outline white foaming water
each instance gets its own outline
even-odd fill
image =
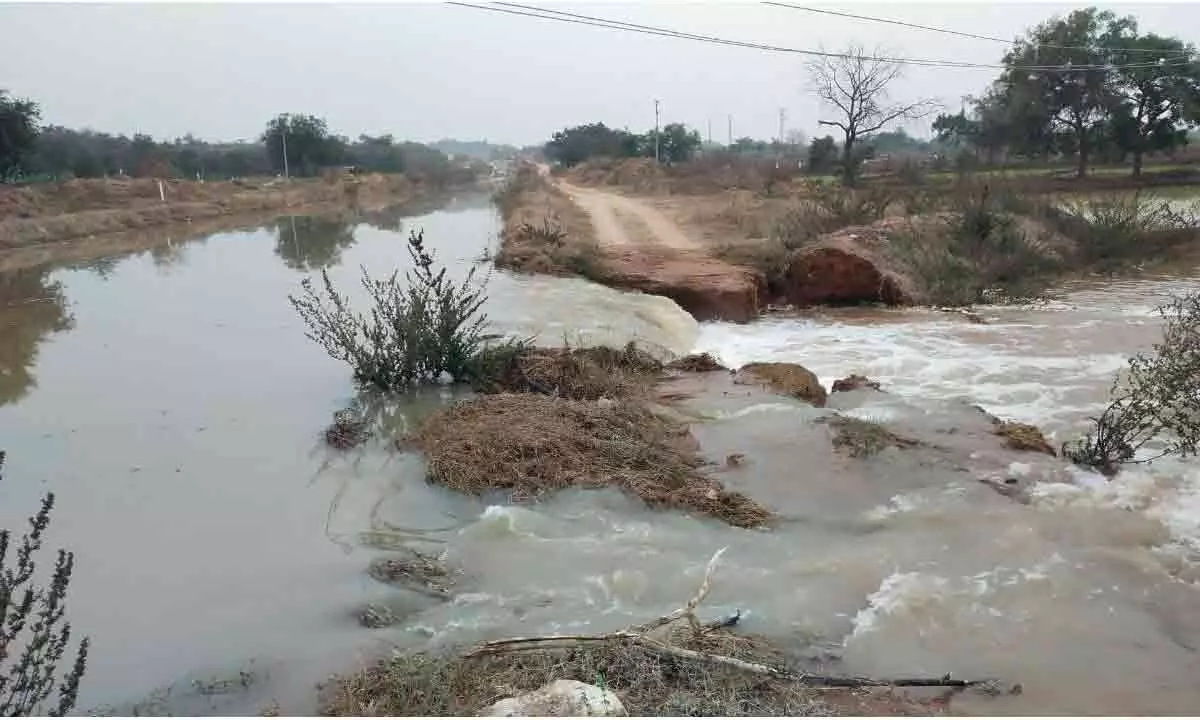
[[[966,399],[999,416],[1040,425],[1053,446],[1084,431],[1088,417],[1103,408],[1113,376],[1124,368],[1129,355],[1148,350],[1160,337],[1161,322],[1155,310],[1172,297],[1200,289],[1197,278],[1157,277],[1146,279],[1072,283],[1052,301],[1033,307],[977,308],[987,324],[972,324],[955,314],[923,310],[882,311],[828,310],[802,318],[769,317],[753,324],[703,323],[696,351],[710,352],[731,368],[753,361],[796,361],[816,373],[824,385],[852,373],[867,375],[892,393],[914,400]],[[1169,532],[1174,549],[1194,560],[1200,557],[1200,464],[1175,460],[1127,470],[1112,482],[1092,473],[1069,469],[1069,482],[1048,482],[1035,486],[1032,499],[1038,507],[1050,509],[1087,504],[1095,508],[1125,508],[1161,522]],[[927,506],[929,496],[900,496],[869,514],[874,521]],[[851,411],[876,420],[892,419],[886,406]],[[1008,476],[1029,477],[1032,468],[1012,466]]]
[[[503,276],[493,276],[489,286],[489,311],[495,330],[515,337],[533,337],[540,345],[567,345],[575,347],[601,345],[621,347],[631,340],[663,360],[685,354],[694,347],[700,328],[693,317],[668,298],[640,293],[622,292],[574,278]]]

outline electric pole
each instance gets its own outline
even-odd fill
[[[707,119],[707,142],[710,146],[712,143],[712,124],[711,119]]]
[[[732,114],[727,115],[728,131],[728,144],[731,148],[733,144],[732,119]]]
[[[660,143],[659,120],[659,109],[660,101],[656,99],[654,100],[655,114],[655,158],[656,164],[660,162]]]
[[[290,176],[289,173],[288,158],[286,140],[288,129],[287,125],[284,125],[281,132],[281,137],[284,172],[284,178],[289,180]]]
[[[785,109],[781,107],[779,110],[779,134],[778,149],[776,161],[776,169],[779,169],[784,148],[784,135]]]

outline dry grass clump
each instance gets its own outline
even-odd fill
[[[769,520],[770,512],[741,493],[726,491],[719,482],[699,472],[702,461],[695,451],[695,442],[686,427],[668,422],[640,404],[614,401],[590,402],[523,393],[483,396],[444,408],[431,415],[409,440],[426,455],[428,480],[460,492],[479,494],[492,490],[508,490],[512,501],[534,501],[554,491],[574,486],[586,488],[616,487],[656,508],[678,508],[708,515],[738,527],[757,527]]]
[[[488,383],[476,389],[485,392],[529,392],[576,400],[596,400],[600,398],[627,398],[644,396],[663,370],[662,364],[631,342],[622,350],[607,347],[569,348],[525,348],[497,359],[496,365],[487,371]]]
[[[921,445],[918,441],[896,435],[879,424],[855,418],[843,416],[836,416],[826,421],[834,431],[833,447],[855,458],[864,458],[873,456],[890,447],[906,448]]]
[[[703,353],[687,355],[670,362],[665,366],[669,369],[678,370],[689,372],[706,372],[727,371],[728,369],[709,353]]]
[[[946,714],[944,701],[933,699],[920,701],[882,687],[870,690],[820,689],[704,661],[663,654],[626,642],[615,641],[504,654],[467,656],[462,649],[451,649],[437,655],[421,653],[391,656],[348,675],[336,677],[322,689],[321,714],[328,716],[473,716],[500,699],[530,692],[558,679],[574,679],[603,687],[616,693],[630,716],[922,716]],[[762,638],[719,629],[672,642],[676,647],[775,666],[786,666],[782,653]]]
[[[321,714],[339,716],[427,716],[472,715],[501,699],[531,691],[557,679],[574,679],[602,686],[617,693],[630,716],[801,716],[846,714],[844,709],[824,701],[832,694],[697,660],[666,656],[632,644],[617,641],[582,645],[575,648],[465,657],[454,651],[441,655],[415,654],[387,658],[354,674],[337,678],[324,692]],[[779,654],[764,641],[723,631],[701,635],[688,649],[722,654],[754,662],[778,662]]]
[[[368,575],[379,582],[408,588],[412,590],[444,599],[449,596],[456,583],[456,573],[451,570],[441,558],[409,549],[400,556],[376,558],[368,568]]]

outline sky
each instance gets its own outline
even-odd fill
[[[41,103],[43,122],[127,134],[143,132],[164,140],[190,133],[208,140],[252,139],[279,112],[311,113],[325,117],[333,131],[346,135],[390,133],[399,138],[428,142],[446,137],[518,144],[540,143],[561,127],[595,121],[639,131],[654,127],[654,99],[660,100],[661,123],[684,122],[719,142],[727,140],[731,116],[733,136],[777,137],[781,107],[785,114],[785,131],[798,129],[812,137],[825,111],[811,91],[803,57],[514,16],[437,3],[413,2],[388,4],[173,4],[0,4],[0,25],[5,31],[0,87]],[[853,42],[897,56],[996,63],[1006,49],[1003,44],[746,2],[674,2],[538,3],[543,7],[736,40],[809,49],[841,50]],[[814,6],[1010,39],[1051,16],[1083,6],[1052,3],[843,3]],[[980,93],[995,76],[996,70],[910,67],[891,93],[896,100],[935,98],[956,112],[964,95]],[[1138,18],[1141,29],[1200,43],[1200,4],[1138,4],[1096,6]],[[928,135],[927,121],[908,125],[910,133]]]

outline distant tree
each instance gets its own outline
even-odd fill
[[[893,122],[924,117],[933,112],[936,106],[935,102],[927,99],[899,103],[889,100],[889,86],[902,75],[902,66],[878,57],[884,53],[876,49],[874,56],[866,54],[861,46],[853,45],[840,55],[819,57],[810,62],[808,68],[812,84],[819,98],[834,109],[835,120],[820,120],[819,124],[839,128],[843,133],[842,152],[842,181],[848,185],[855,183],[858,160],[856,145],[862,140]]]
[[[0,182],[11,180],[26,171],[26,165],[34,148],[38,132],[38,124],[40,117],[40,110],[37,104],[30,100],[13,97],[4,89],[0,89]]]
[[[827,136],[820,138],[813,138],[808,147],[808,156],[807,169],[810,174],[819,175],[831,174],[836,169],[839,151],[836,142],[832,136]]]
[[[337,141],[331,137],[325,120],[314,115],[281,114],[269,122],[261,138],[266,147],[272,170],[282,173],[285,169],[284,148],[286,143],[287,167],[290,174],[301,176],[315,176],[321,168],[336,162]]]
[[[932,129],[938,142],[954,148],[957,148],[973,144],[979,130],[979,122],[967,116],[964,110],[952,115],[942,114],[937,116],[932,125]]]
[[[689,161],[701,145],[701,136],[697,131],[689,129],[681,123],[671,123],[662,128],[659,138],[659,148],[660,158],[663,162],[674,163],[679,163]]]
[[[1195,126],[1200,118],[1200,69],[1194,48],[1175,38],[1167,38],[1152,34],[1137,36],[1135,25],[1130,33],[1117,33],[1106,36],[1101,42],[1110,49],[1114,69],[1111,79],[1111,90],[1114,100],[1111,116],[1113,142],[1123,151],[1133,155],[1133,176],[1141,175],[1144,155],[1149,152],[1163,151],[1187,144],[1187,128]]]
[[[569,167],[591,158],[600,157],[628,157],[640,154],[642,149],[638,138],[627,131],[608,128],[604,123],[592,123],[563,129],[555,133],[544,149],[546,157]]]
[[[1132,18],[1118,18],[1111,12],[1088,8],[1073,12],[1065,18],[1056,17],[1034,28],[1005,55],[1004,63],[1007,67],[1000,79],[1007,106],[1023,132],[1015,134],[1041,144],[1049,137],[1056,137],[1060,146],[1065,142],[1071,145],[1077,160],[1077,176],[1082,177],[1087,174],[1091,153],[1098,142],[1115,101],[1109,71],[1105,68],[1111,59],[1104,40],[1125,35],[1128,29],[1135,26]],[[1029,70],[1050,65],[1055,70]]]

